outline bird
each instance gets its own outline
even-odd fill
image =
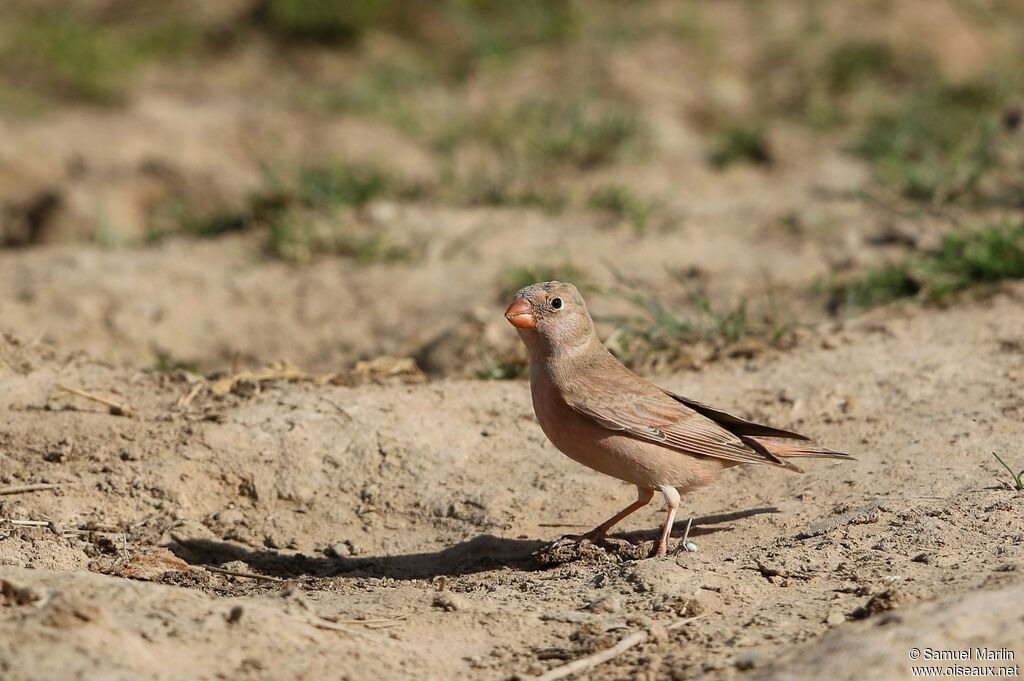
[[[664,495],[666,515],[652,556],[666,557],[669,539],[682,494],[713,482],[724,469],[743,464],[765,464],[796,472],[803,472],[790,459],[802,457],[852,459],[851,455],[810,444],[809,438],[798,433],[749,421],[655,385],[626,368],[600,341],[583,297],[574,284],[546,280],[519,289],[504,316],[517,331],[528,352],[530,389],[535,415],[544,434],[557,449],[580,464],[636,486],[638,499],[581,537],[597,544],[604,543],[610,530],[623,519],[650,503],[656,491]]]

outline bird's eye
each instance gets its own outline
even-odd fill
[[[550,303],[552,308],[558,310],[556,309],[561,309],[562,305],[562,299],[557,297],[551,300]]]

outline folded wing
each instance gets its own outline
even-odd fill
[[[570,408],[608,429],[644,441],[695,456],[708,456],[741,463],[765,463],[796,469],[764,447],[751,446],[737,435],[685,404],[674,399],[659,389],[627,371],[602,374],[599,387],[594,388],[595,381],[589,381],[587,391],[565,391],[562,397]]]

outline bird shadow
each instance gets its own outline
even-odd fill
[[[286,579],[305,577],[373,577],[403,580],[430,579],[440,576],[460,576],[504,568],[528,571],[541,569],[533,554],[550,544],[546,541],[504,538],[484,533],[438,551],[384,556],[328,557],[250,548],[226,541],[173,536],[167,549],[189,564],[214,566],[239,561],[257,574]],[[775,507],[762,507],[740,511],[694,518],[689,537],[697,537],[717,532],[732,531],[733,527],[711,527],[762,514],[780,512]],[[638,543],[658,537],[657,530],[644,530],[615,535],[632,543]],[[685,520],[674,525],[673,535],[681,535],[685,526]]]
[[[252,549],[225,541],[175,537],[168,547],[172,553],[191,565],[221,565],[229,562],[240,561],[259,574],[288,579],[307,576],[320,577],[346,576],[355,577],[384,577],[402,580],[429,579],[439,576],[459,576],[503,568],[526,570],[536,569],[531,555],[546,544],[542,541],[504,538],[483,534],[435,552],[414,553],[388,556],[342,557],[312,556],[300,553],[293,554],[261,549]]]

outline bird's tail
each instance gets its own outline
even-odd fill
[[[742,441],[777,464],[795,472],[804,472],[797,465],[785,460],[792,458],[825,458],[847,460],[856,460],[851,455],[841,452],[822,447],[815,446],[805,442],[784,442],[763,437],[745,436],[740,436]]]

